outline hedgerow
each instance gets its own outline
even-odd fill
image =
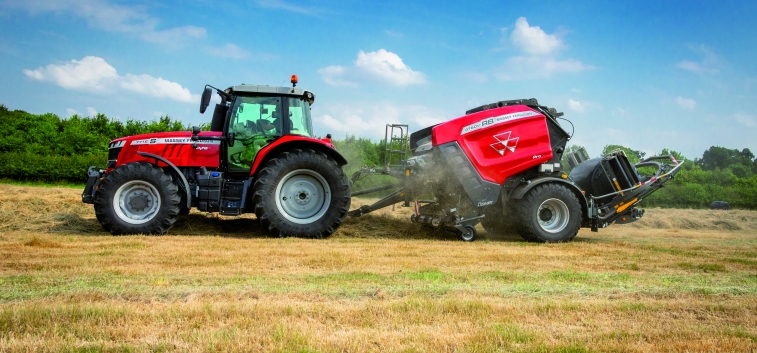
[[[189,130],[189,126],[165,116],[153,121],[128,120],[124,123],[101,114],[90,117],[84,117],[76,115],[63,119],[53,114],[31,114],[24,111],[8,109],[0,104],[0,178],[24,181],[66,182],[79,183],[87,182],[87,168],[91,166],[104,167],[107,161],[107,145],[114,138],[155,132]],[[757,209],[757,160],[749,149],[737,150],[712,145],[700,158],[687,161],[682,171],[663,188],[642,202],[645,207],[707,208],[714,200],[723,200],[738,208]],[[368,139],[348,135],[341,139],[335,139],[334,144],[350,163],[346,167],[346,172],[350,174],[364,167],[380,169],[384,162],[385,145],[383,141],[375,142]],[[392,181],[386,178],[367,178],[354,185],[358,189],[364,189]],[[604,152],[620,148],[635,162],[643,158],[645,153],[616,145],[608,145]],[[686,159],[679,152],[663,149],[662,155],[672,154],[679,160]]]

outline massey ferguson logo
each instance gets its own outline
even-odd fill
[[[519,139],[519,137],[511,138],[511,131],[499,134],[493,136],[494,139],[499,141],[490,145],[490,146],[502,156],[504,156],[506,150],[508,150],[512,153],[514,153]]]

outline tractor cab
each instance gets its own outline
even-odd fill
[[[241,176],[249,175],[258,152],[266,146],[284,136],[313,137],[313,131],[310,110],[315,98],[314,93],[294,87],[273,87],[265,85],[242,85],[230,87],[223,91],[207,85],[202,95],[200,113],[207,108],[214,88],[221,98],[221,102],[216,105],[210,131],[222,132],[224,143],[221,150],[221,164],[227,172]],[[292,77],[292,83],[296,86],[296,76]]]

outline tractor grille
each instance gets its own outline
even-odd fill
[[[109,149],[108,155],[108,159],[106,168],[115,168],[116,166],[119,155],[122,149],[122,147],[114,147]]]
[[[110,148],[108,154],[108,160],[117,160],[122,148]]]

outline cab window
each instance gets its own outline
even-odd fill
[[[283,130],[280,118],[282,114],[281,103],[281,97],[238,97],[235,102],[232,112],[232,117],[230,127],[231,131],[253,136],[263,135],[268,136],[279,136],[283,135]]]
[[[303,100],[300,98],[291,98],[287,98],[288,102],[290,129],[290,134],[312,137],[312,127],[310,111],[310,106],[308,102]]]
[[[235,99],[229,126],[229,131],[234,137],[234,146],[228,147],[228,167],[231,172],[245,172],[249,171],[257,153],[274,138],[283,135],[282,112],[282,99],[278,97],[249,97],[239,96]]]

